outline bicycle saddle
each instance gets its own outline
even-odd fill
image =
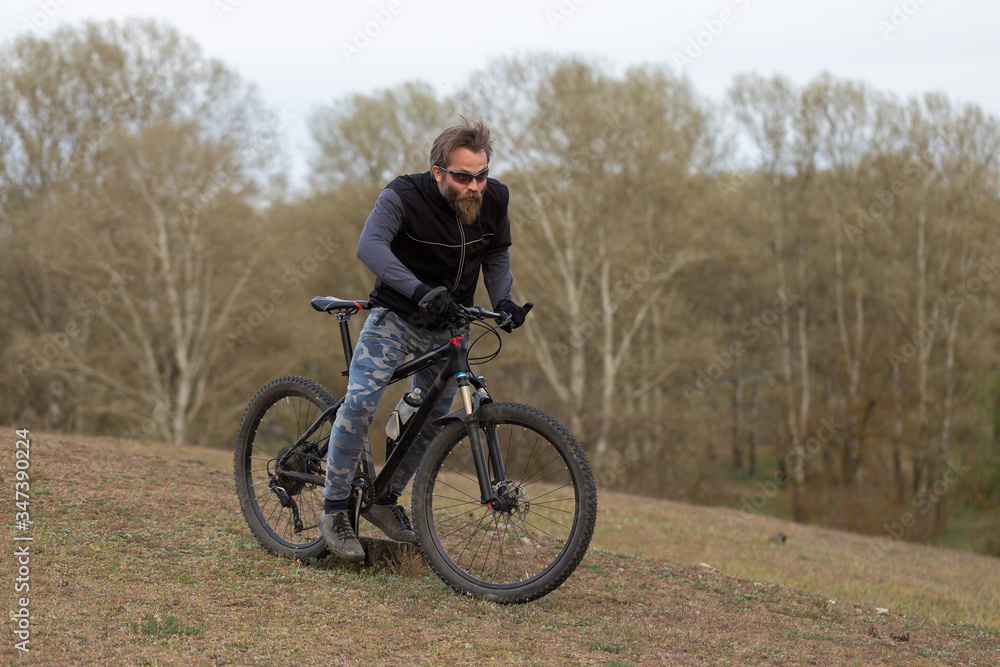
[[[349,312],[354,313],[360,310],[370,310],[370,306],[368,301],[351,300],[344,300],[329,296],[324,297],[316,297],[311,300],[311,304],[314,309],[321,312]]]

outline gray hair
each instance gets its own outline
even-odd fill
[[[470,123],[463,115],[461,123],[451,126],[440,133],[433,143],[430,155],[430,162],[431,166],[449,167],[452,153],[456,149],[465,147],[474,153],[485,151],[488,163],[492,156],[493,134],[480,117]]]

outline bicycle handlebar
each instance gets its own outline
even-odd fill
[[[368,310],[372,307],[369,302],[361,300],[344,300],[330,296],[313,298],[311,304],[315,310],[332,314],[339,313],[353,314],[361,310]],[[490,318],[494,319],[499,327],[505,327],[511,324],[512,316],[508,313],[492,311],[481,306],[475,306],[467,307],[460,304],[456,304],[458,311],[467,320],[461,324],[467,323],[474,319],[483,320]],[[533,306],[533,302],[526,302],[523,307],[526,314]],[[440,287],[428,294],[433,295],[435,291],[442,291],[447,288]]]
[[[467,307],[460,304],[455,304],[458,313],[464,317],[463,325],[474,319],[481,320],[488,318],[493,318],[499,326],[507,331],[511,331],[512,314],[506,313],[499,313],[491,311],[480,306]],[[440,286],[430,290],[420,299],[419,308],[427,308],[439,296],[447,292],[447,287]],[[525,315],[533,307],[533,303],[529,302],[524,305]]]
[[[471,318],[482,320],[488,318],[494,319],[499,327],[503,328],[511,324],[512,318],[511,314],[504,312],[494,312],[480,306],[476,306],[468,307],[456,304],[460,312]],[[525,315],[534,305],[531,301],[524,304]]]
[[[470,323],[473,320],[484,320],[488,318],[493,318],[496,322],[498,327],[502,327],[509,324],[511,317],[508,313],[497,313],[480,306],[467,307],[460,304],[456,304],[459,313],[459,317],[453,318],[455,324],[459,324],[458,320],[463,320],[459,323],[463,325]]]
[[[458,304],[459,309],[469,315],[478,319],[494,318],[499,321],[511,317],[505,313],[499,313],[488,310],[486,308],[479,306],[466,307]]]

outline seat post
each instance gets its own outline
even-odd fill
[[[348,312],[338,312],[336,315],[339,325],[341,334],[347,369],[341,375],[348,376],[351,362],[353,355],[353,345],[351,340],[351,336],[348,324],[352,314]]]

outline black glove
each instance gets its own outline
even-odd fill
[[[503,313],[510,315],[511,319],[510,323],[502,327],[505,331],[510,332],[524,323],[528,310],[530,310],[532,304],[528,303],[523,307],[517,305],[510,300],[504,299],[497,304],[497,311]]]
[[[417,310],[410,319],[411,324],[427,329],[437,329],[441,328],[454,318],[458,313],[458,308],[447,289],[443,287],[433,288],[422,284],[414,291],[413,298],[418,304]]]

